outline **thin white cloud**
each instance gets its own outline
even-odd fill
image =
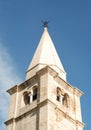
[[[9,96],[6,92],[6,90],[13,86],[14,85],[21,82],[21,79],[18,75],[15,64],[14,63],[12,60],[12,58],[9,53],[7,48],[1,43],[0,44],[0,130],[5,130],[5,126],[4,123],[6,119],[8,113],[9,101]]]

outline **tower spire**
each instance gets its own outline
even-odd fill
[[[7,130],[50,130],[83,130],[84,124],[82,121],[81,109],[80,104],[80,97],[81,97],[83,93],[78,89],[73,87],[67,82],[66,81],[66,77],[64,69],[57,53],[54,46],[46,27],[45,28],[36,51],[27,71],[26,78],[30,80],[25,80],[23,83],[16,85],[8,90],[7,91],[10,95],[10,103],[8,119],[5,123],[7,127]]]
[[[32,76],[36,74],[37,71],[38,73],[38,71],[46,66],[49,66],[57,72],[62,79],[66,80],[66,73],[64,69],[60,59],[55,48],[52,40],[49,34],[47,29],[48,23],[46,20],[43,24],[44,28],[44,30],[39,43],[34,55],[32,60],[28,68],[26,75],[26,79],[28,79],[32,77]]]

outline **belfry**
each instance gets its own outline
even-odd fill
[[[5,122],[7,130],[83,130],[84,126],[84,124],[82,121],[80,98],[83,94],[78,88],[75,88],[68,83],[66,79],[66,73],[59,57],[55,48],[52,40],[48,32],[48,31],[47,27],[45,22],[44,30],[32,60],[29,65],[29,66],[26,72],[26,80],[22,83],[18,85],[16,85],[8,90],[7,91],[10,95],[10,104],[8,118],[6,122]]]

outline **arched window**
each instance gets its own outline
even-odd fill
[[[36,86],[33,90],[33,101],[37,99],[37,88]]]
[[[23,96],[25,105],[29,104],[30,102],[30,97],[27,91],[23,93]]]
[[[25,91],[23,94],[23,98],[25,105],[30,104],[35,100],[37,99],[37,87],[33,87],[29,92]]]
[[[64,104],[67,108],[69,104],[69,95],[66,93],[65,92],[63,99],[63,106]]]
[[[62,105],[62,92],[60,88],[58,86],[57,89],[57,101],[59,101]]]

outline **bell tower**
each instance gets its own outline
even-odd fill
[[[66,80],[66,73],[59,57],[57,53],[52,40],[48,32],[47,25],[47,23],[45,23],[44,30],[39,43],[32,60],[26,72],[26,80],[22,83],[13,87],[6,91],[10,94],[10,105],[9,110],[8,119],[5,123],[7,128],[7,130],[83,130],[84,124],[82,121],[81,109],[80,102],[80,97],[84,94],[77,88],[75,88],[69,84]]]

